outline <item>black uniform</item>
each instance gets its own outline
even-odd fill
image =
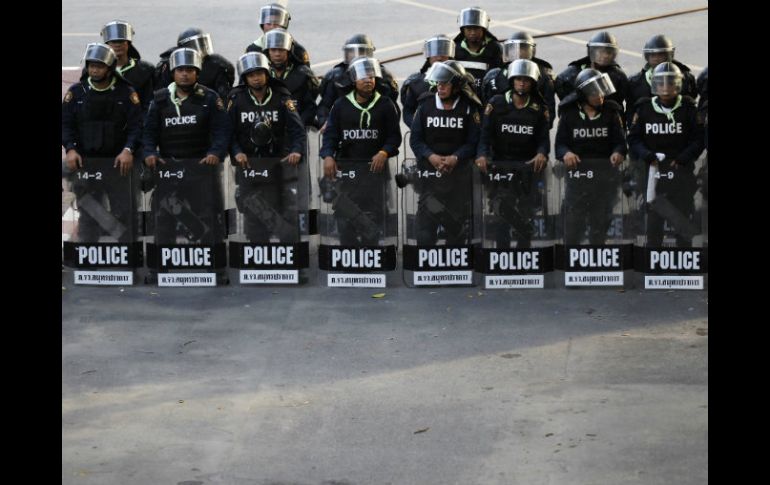
[[[510,247],[511,238],[510,234],[511,228],[517,233],[517,247],[521,248],[530,247],[533,230],[532,218],[539,194],[534,186],[534,173],[532,165],[525,164],[539,153],[547,157],[550,151],[550,141],[546,109],[539,96],[532,96],[525,107],[518,109],[513,103],[511,91],[506,94],[493,96],[486,107],[482,122],[478,156],[485,156],[491,161],[486,176],[482,176],[488,194],[490,213],[495,215],[499,220],[494,232],[498,248]],[[513,173],[511,180],[494,176],[501,173]]]
[[[642,98],[649,98],[653,96],[651,92],[651,81],[652,69],[646,64],[643,69],[629,78],[628,92],[626,97],[627,109],[626,113],[627,125],[632,120],[634,112],[633,108],[638,100]],[[688,96],[694,99],[697,97],[698,93],[695,79],[689,67],[673,59],[672,63],[676,65],[680,70],[683,76],[681,94]]]
[[[646,166],[657,160],[656,153],[663,153],[666,157],[657,164],[661,176],[657,181],[654,202],[649,204],[647,215],[647,246],[658,247],[662,246],[664,220],[669,220],[676,232],[677,246],[688,247],[692,244],[691,236],[676,225],[682,216],[687,220],[691,219],[694,211],[694,202],[693,197],[697,187],[694,172],[694,163],[704,149],[704,139],[703,128],[698,122],[696,105],[692,97],[680,96],[669,114],[662,111],[657,97],[640,99],[636,105],[636,112],[629,131],[629,144],[636,159],[646,162]],[[671,213],[659,199],[666,199],[678,213]],[[677,166],[672,166],[673,161],[677,161]]]
[[[131,185],[126,177],[120,177],[119,168],[114,167],[114,159],[125,147],[136,152],[141,134],[142,115],[139,98],[134,89],[119,77],[112,75],[113,85],[104,91],[93,89],[87,81],[73,84],[65,95],[62,105],[62,144],[66,150],[75,149],[83,159],[83,172],[101,173],[101,177],[75,178],[74,189],[81,209],[79,218],[78,239],[85,242],[96,242],[107,227],[115,227],[99,215],[102,211],[88,210],[92,206],[83,199],[103,207],[102,200],[105,196],[109,201],[110,213],[123,227],[132,229],[123,231],[117,239],[122,242],[130,241],[135,229],[133,222]],[[107,159],[92,164],[89,159]]]
[[[202,67],[198,77],[198,83],[213,90],[218,94],[221,99],[226,99],[234,83],[235,71],[233,64],[219,54],[214,53],[208,55],[202,59]],[[161,89],[166,87],[173,81],[173,77],[169,69],[169,57],[173,51],[180,47],[173,47],[164,52],[160,56],[161,59],[155,67],[155,84],[156,88]]]
[[[343,177],[335,210],[335,215],[341,246],[377,245],[379,238],[378,231],[365,230],[365,226],[355,222],[353,213],[360,212],[368,219],[367,225],[371,227],[382,227],[384,223],[385,203],[385,187],[391,176],[387,162],[381,173],[374,173],[369,170],[370,159],[379,151],[384,150],[390,158],[398,154],[402,138],[399,125],[399,115],[392,100],[376,91],[369,103],[363,106],[354,105],[355,90],[336,100],[332,107],[323,136],[320,158],[331,156],[335,158],[339,171],[349,176],[352,170],[355,174],[352,178]],[[347,201],[355,205],[350,211]],[[345,197],[343,205],[340,197]]]
[[[354,85],[347,71],[348,67],[347,63],[342,62],[336,65],[324,75],[319,87],[319,93],[321,96],[321,100],[318,104],[317,113],[318,127],[322,126],[326,121],[329,115],[330,110],[337,99],[346,95],[354,89]],[[375,85],[376,91],[385,96],[390,98],[400,118],[400,109],[397,102],[399,93],[397,83],[390,72],[383,66],[381,66],[382,78],[376,78]]]
[[[400,91],[401,102],[403,107],[403,119],[408,128],[411,124],[418,105],[418,100],[423,93],[427,92],[430,88],[430,83],[425,80],[425,74],[430,66],[430,62],[426,60],[420,71],[409,76],[404,82]]]
[[[453,39],[456,46],[455,60],[461,61],[467,72],[473,75],[475,81],[473,88],[477,95],[481,98],[481,83],[487,71],[494,68],[498,68],[503,65],[502,58],[502,49],[496,37],[489,32],[485,32],[485,36],[481,50],[477,53],[472,52],[467,48],[465,36],[462,31]]]
[[[245,85],[239,85],[231,91],[228,102],[228,112],[234,131],[230,148],[231,160],[240,152],[250,157],[271,158],[265,164],[244,169],[236,166],[236,182],[238,186],[235,197],[238,208],[244,215],[244,231],[249,241],[268,241],[271,234],[277,232],[274,218],[296,208],[296,197],[283,197],[288,186],[284,182],[297,182],[292,175],[298,168],[286,166],[277,161],[292,152],[306,154],[306,133],[288,89],[275,79],[270,79],[268,90],[262,104],[258,104]],[[252,130],[260,115],[266,116],[270,121],[271,140],[269,144],[258,146],[253,142]],[[267,177],[262,175],[266,169]]]
[[[169,89],[165,88],[156,91],[146,116],[143,134],[143,144],[147,155],[157,155],[166,162],[155,165],[159,176],[152,203],[155,215],[155,244],[172,244],[176,242],[177,228],[181,228],[189,240],[209,244],[220,243],[224,236],[224,225],[222,219],[222,201],[218,167],[198,163],[208,154],[213,154],[224,160],[232,134],[232,127],[221,100],[216,92],[198,83],[191,94],[178,106],[172,101]]]
[[[300,44],[294,40],[292,35],[292,44],[290,52],[290,59],[292,63],[305,65],[310,67],[310,59],[307,50]],[[264,49],[265,36],[264,34],[246,47],[245,52],[261,52],[269,57],[268,52]]]
[[[303,64],[297,64],[289,63],[285,71],[280,76],[271,68],[271,76],[282,81],[288,89],[292,97],[298,104],[297,109],[304,126],[315,126],[315,121],[317,109],[316,99],[319,93],[319,83],[315,75],[309,67]]]
[[[555,91],[552,66],[547,62],[534,56],[531,61],[536,63],[540,71],[540,75],[536,86],[547,107],[549,115],[549,129],[553,127],[556,110],[555,99]],[[502,67],[490,69],[484,76],[482,81],[481,98],[483,102],[488,102],[494,95],[503,94],[512,87],[507,75],[509,74],[507,70],[511,63],[505,63]]]
[[[605,99],[615,101],[620,107],[622,116],[624,112],[624,103],[628,87],[628,78],[626,74],[618,64],[614,63],[608,66],[592,66],[589,57],[587,56],[569,63],[568,67],[557,76],[554,83],[556,93],[560,100],[564,101],[569,94],[575,91],[575,79],[582,69],[591,67],[603,73],[607,73],[612,81],[616,92]]]
[[[447,245],[469,244],[471,237],[472,162],[479,139],[480,121],[477,105],[461,94],[452,110],[446,110],[437,108],[438,95],[431,91],[424,94],[421,98],[411,126],[410,145],[417,159],[417,166],[420,171],[419,180],[426,179],[414,188],[420,193],[416,218],[418,245],[427,246],[434,245],[438,238],[438,226],[444,226]],[[456,155],[458,162],[450,174],[438,172],[428,160],[433,153],[441,156]]]
[[[567,220],[565,231],[565,243],[569,245],[580,244],[587,225],[589,245],[604,245],[611,220],[611,212],[617,198],[617,192],[620,181],[620,172],[611,166],[610,157],[614,151],[626,156],[627,148],[621,113],[622,109],[615,101],[605,100],[599,115],[591,120],[582,110],[574,92],[559,105],[560,116],[555,143],[556,158],[561,161],[566,153],[571,151],[581,158],[581,162],[566,174],[566,192],[563,212]]]

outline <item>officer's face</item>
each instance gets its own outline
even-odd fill
[[[647,61],[650,66],[654,68],[656,66],[661,63],[669,60],[669,53],[665,52],[658,52],[656,53],[651,53],[647,54]]]
[[[122,58],[127,56],[128,50],[128,41],[122,40],[113,40],[106,43],[113,49],[117,58]]]
[[[591,56],[591,61],[600,66],[607,66],[611,65],[614,61],[617,53],[614,48],[600,47],[592,47]]]
[[[532,81],[529,77],[518,76],[514,78],[513,82],[514,90],[518,93],[522,92],[525,93],[529,93],[532,87]]]
[[[271,63],[280,66],[285,65],[288,59],[288,51],[284,49],[270,48],[269,51],[269,55]]]
[[[443,100],[451,98],[453,91],[453,85],[448,82],[438,82],[437,85],[437,91],[439,98]]]
[[[97,82],[101,82],[105,80],[109,71],[109,67],[105,64],[100,62],[89,61],[88,66],[88,74],[92,81]]]
[[[262,89],[266,86],[268,80],[268,76],[266,70],[258,70],[247,73],[245,77],[247,83],[250,88],[258,91]]]
[[[262,25],[262,29],[264,33],[266,33],[276,28],[280,27],[282,26],[278,24],[267,23],[263,24]]]
[[[197,70],[195,68],[188,66],[183,66],[176,68],[173,72],[174,81],[177,86],[186,87],[191,87],[197,82],[198,74]]]
[[[589,104],[595,108],[599,108],[603,105],[604,101],[604,95],[600,94],[595,94],[588,96],[587,100]]]
[[[428,58],[429,62],[429,65],[433,65],[436,62],[443,62],[450,59],[450,57],[448,56],[432,56]]]
[[[355,81],[355,87],[356,91],[364,97],[369,97],[373,93],[375,85],[375,77],[368,77],[361,79]]]
[[[474,26],[468,27],[463,27],[462,30],[465,37],[469,43],[480,43],[483,39],[484,34],[484,30],[482,27]]]

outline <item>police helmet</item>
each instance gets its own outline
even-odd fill
[[[429,82],[442,83],[450,83],[453,85],[461,88],[466,85],[468,81],[467,77],[467,73],[462,65],[456,61],[446,61],[442,62],[437,62],[432,65],[426,73],[425,79]]]
[[[175,68],[187,66],[196,68],[199,73],[202,67],[201,56],[197,50],[190,48],[179,48],[172,52],[169,59],[169,68],[172,73]]]
[[[271,30],[265,34],[265,49],[275,48],[289,51],[291,48],[293,40],[291,34],[282,28],[276,28]]]
[[[262,28],[264,24],[271,24],[278,25],[284,29],[288,28],[291,16],[287,9],[281,5],[276,3],[263,6],[260,10],[260,17],[259,21]]]
[[[423,51],[426,58],[437,56],[445,56],[451,58],[455,58],[455,44],[452,39],[442,34],[440,34],[428,39],[424,42]]]
[[[580,98],[586,100],[593,96],[600,95],[606,97],[615,93],[615,87],[607,73],[603,73],[595,69],[587,68],[580,71],[575,80],[575,86]]]
[[[134,31],[133,27],[127,21],[119,20],[115,20],[104,25],[100,33],[105,44],[112,41],[126,41],[131,42],[133,41]]]
[[[666,53],[667,57],[663,62],[669,62],[673,61],[675,48],[670,38],[662,34],[658,34],[649,39],[645,44],[643,49],[643,53],[646,61],[649,63],[649,55],[655,53]]]
[[[199,28],[188,28],[179,34],[177,43],[178,47],[184,47],[194,49],[200,53],[201,59],[213,53],[213,45],[210,34],[204,32]]]
[[[521,31],[513,33],[510,37],[503,42],[503,52],[502,54],[504,62],[511,62],[517,59],[531,59],[535,57],[536,45],[534,38],[529,33]]]
[[[682,82],[683,76],[681,71],[678,66],[671,62],[664,62],[657,65],[653,70],[651,90],[652,94],[659,95],[679,95],[682,90]]]
[[[344,43],[343,48],[345,63],[350,64],[352,60],[358,57],[373,57],[374,51],[376,50],[370,37],[365,34],[355,34]]]
[[[267,145],[273,140],[272,127],[272,122],[265,112],[257,112],[254,123],[249,132],[249,139],[255,146],[262,147]]]
[[[479,7],[470,7],[461,10],[458,19],[458,24],[460,28],[474,26],[481,27],[488,31],[490,19],[487,12]]]
[[[352,60],[348,68],[349,75],[352,81],[355,81],[371,77],[382,78],[382,71],[378,60],[370,57],[359,57]]]
[[[529,77],[535,84],[539,80],[540,72],[538,65],[533,61],[525,59],[515,59],[508,68],[508,73],[507,75],[508,79],[512,81],[516,77]]]
[[[90,61],[103,63],[112,68],[115,65],[117,58],[112,48],[105,44],[101,43],[88,43],[83,58],[87,66]]]
[[[601,31],[591,37],[587,44],[588,55],[591,62],[600,66],[607,66],[612,64],[616,59],[619,48],[615,36],[607,31]]]
[[[269,61],[266,55],[260,52],[249,52],[240,56],[237,62],[236,68],[239,78],[243,79],[243,76],[251,72],[261,69],[265,70],[269,73],[270,66]]]

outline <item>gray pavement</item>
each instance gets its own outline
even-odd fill
[[[230,286],[212,289],[136,287],[114,288],[74,287],[70,271],[62,272],[62,484],[282,485],[447,484],[581,485],[652,484],[702,485],[708,482],[708,291],[566,290],[487,291],[476,288],[408,289],[398,281],[387,290],[323,288],[312,270],[310,284],[295,288]],[[197,25],[213,33],[215,49],[233,62],[258,32],[257,11],[262,4],[225,0],[217,2],[133,1],[130,7],[66,0],[62,4],[62,67],[76,66],[87,42],[97,41],[100,26],[115,17],[131,21],[136,29],[136,46],[152,64],[185,27]],[[291,31],[308,49],[319,76],[337,62],[344,39],[359,31],[373,36],[381,59],[419,50],[426,36],[456,32],[456,12],[472,3],[457,1],[290,1]],[[525,4],[497,1],[480,2],[495,21],[516,21],[514,25],[547,31],[600,24],[704,5],[703,1],[591,2],[547,0]],[[649,36],[663,32],[675,39],[678,60],[701,68],[708,64],[707,12],[611,29],[628,53],[621,53],[620,62],[629,75],[643,66],[638,53]],[[538,39],[538,55],[550,61],[558,72],[585,52],[587,33],[570,35],[584,44],[557,38]],[[415,58],[387,65],[400,80],[418,70],[423,60]],[[492,31],[502,38],[514,30],[510,25],[493,24]]]

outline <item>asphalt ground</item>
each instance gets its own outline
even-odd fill
[[[158,288],[150,286],[103,288],[73,286],[71,271],[62,271],[62,484],[253,484],[257,485],[376,484],[703,484],[708,482],[708,291],[570,290],[485,291],[478,288],[409,289],[397,282],[379,299],[371,296],[381,290],[324,288],[311,269],[310,284],[299,287]],[[257,5],[238,2],[133,2],[131,6],[64,1],[62,5],[62,68],[77,66],[86,43],[99,40],[98,30],[108,21],[118,17],[134,23],[138,50],[153,63],[184,28],[197,25],[212,33],[215,50],[233,61],[258,34]],[[380,59],[418,51],[423,39],[438,33],[454,33],[461,2],[291,2],[291,31],[310,52],[315,73],[321,75],[339,59],[341,43],[355,32],[372,35]],[[550,31],[603,24],[706,4],[702,2],[540,2],[517,6],[503,1],[482,3],[493,19],[492,32],[504,38],[516,27]],[[679,61],[703,68],[708,60],[708,13],[699,13],[613,29],[623,49],[618,60],[630,75],[643,66],[640,49],[653,34],[665,33],[674,39]],[[569,61],[584,56],[587,33],[538,40],[538,54],[560,71]],[[386,65],[399,80],[420,69],[421,57]]]

